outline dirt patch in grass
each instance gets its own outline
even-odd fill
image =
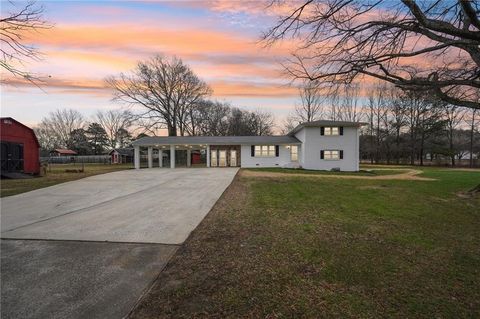
[[[363,185],[358,187],[357,188],[357,189],[366,190],[381,190],[389,188],[391,188],[391,186],[385,185]]]
[[[423,173],[421,170],[411,169],[398,169],[406,172],[395,174],[384,175],[374,176],[358,175],[338,174],[314,174],[292,173],[273,172],[257,170],[241,170],[241,175],[248,177],[260,177],[273,178],[297,176],[305,177],[318,178],[327,178],[350,179],[356,179],[379,180],[407,180],[428,181],[432,181],[437,180],[432,178],[417,176]]]

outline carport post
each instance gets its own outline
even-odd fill
[[[175,168],[175,145],[170,145],[170,168]]]
[[[207,161],[206,166],[209,167],[210,167],[210,145],[207,145]]]
[[[160,168],[163,167],[163,150],[161,149],[158,150],[159,156],[159,166]]]
[[[153,166],[153,149],[150,145],[148,148],[148,168],[152,168]]]
[[[187,149],[187,167],[190,167],[191,165],[191,150],[189,149]]]
[[[140,169],[140,147],[138,146],[134,146],[134,165],[135,169]]]

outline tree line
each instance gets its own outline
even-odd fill
[[[51,150],[59,148],[75,150],[79,155],[96,155],[103,154],[107,151],[113,148],[129,147],[132,140],[132,129],[135,117],[133,113],[127,110],[117,110],[99,111],[89,120],[84,117],[79,111],[71,109],[60,109],[51,112],[45,117],[41,121],[34,129],[36,135],[40,145],[42,155],[47,155]]]
[[[146,136],[154,136],[159,134],[159,130],[165,126],[147,121],[137,114],[127,109],[99,111],[90,119],[85,118],[79,111],[71,109],[59,109],[48,113],[34,129],[40,144],[42,156],[47,156],[50,151],[59,148],[75,150],[79,155],[95,155],[104,154],[115,148],[129,148],[133,140]],[[274,119],[270,113],[258,111],[253,112],[234,107],[227,103],[202,99],[192,111],[193,120],[188,128],[188,135],[219,136],[237,136],[268,135],[273,133]]]

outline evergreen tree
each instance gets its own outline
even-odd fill
[[[91,123],[88,127],[86,134],[90,148],[91,149],[93,154],[98,155],[103,153],[105,149],[105,148],[108,144],[108,138],[107,134],[100,124],[96,123]]]
[[[67,141],[67,147],[72,150],[76,151],[78,155],[89,155],[91,152],[90,145],[86,135],[86,131],[84,129],[80,128],[81,129],[76,129],[71,132],[68,140]]]

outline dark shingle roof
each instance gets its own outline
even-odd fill
[[[301,123],[290,132],[287,135],[292,136],[301,129],[305,127],[317,127],[328,126],[349,127],[360,127],[366,125],[367,125],[367,123],[359,122],[339,121],[325,120],[317,120],[319,121],[314,121]]]
[[[144,137],[137,140],[132,143],[134,145],[144,146],[153,145],[172,145],[193,144],[197,145],[201,144],[218,145],[241,145],[264,144],[300,144],[299,140],[292,136],[177,136],[175,137]]]

